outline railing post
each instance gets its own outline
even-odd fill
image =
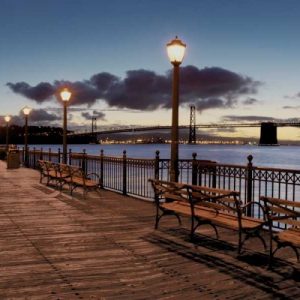
[[[40,155],[40,160],[43,160],[43,148],[41,146]]]
[[[87,162],[86,153],[86,149],[83,149],[82,160],[82,166],[81,164],[82,169],[86,175],[87,173]]]
[[[197,185],[197,170],[198,172],[197,168],[198,170],[197,166],[198,165],[197,163],[197,158],[196,160],[197,154],[198,153],[193,153],[192,156],[193,156],[192,165],[192,185]]]
[[[48,156],[50,163],[52,158],[51,157],[51,148],[49,148],[48,155]]]
[[[73,164],[72,163],[72,149],[69,149],[69,165]]]
[[[24,167],[25,164],[25,147],[22,147],[22,163]]]
[[[30,153],[31,155],[30,151],[31,151],[29,147],[27,145],[27,149],[25,146],[25,164],[27,168],[29,168],[30,160]]]
[[[123,153],[123,195],[127,195],[127,163],[126,150],[124,150]]]
[[[156,180],[159,180],[159,164],[160,156],[159,158],[160,151],[157,150],[156,153],[154,167],[154,176]]]
[[[33,151],[33,167],[35,170],[36,166],[36,149],[34,146]]]
[[[61,161],[61,152],[59,147],[58,149],[58,163],[62,162]]]
[[[252,195],[253,189],[253,165],[252,163],[253,157],[254,156],[250,155],[246,158],[248,159],[247,170],[247,175],[246,179],[247,183],[247,197],[246,202],[247,204],[251,202],[253,198],[253,193]],[[251,216],[252,214],[251,206],[250,204],[247,208],[247,216]]]
[[[216,188],[217,183],[216,168],[216,163],[212,168],[212,187],[215,188]]]
[[[104,151],[105,150],[101,149],[100,154],[100,187],[102,188],[104,187],[103,183],[104,177],[103,170],[104,172]]]

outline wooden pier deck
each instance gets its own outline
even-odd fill
[[[245,254],[238,258],[236,254],[236,235],[229,231],[221,231],[221,240],[217,241],[212,230],[204,226],[195,243],[189,242],[187,225],[180,227],[172,217],[163,219],[158,230],[153,229],[155,211],[153,204],[107,191],[101,191],[100,195],[90,193],[88,199],[72,198],[40,184],[38,171],[27,169],[6,170],[6,163],[0,162],[0,299],[155,299],[300,299],[300,278],[299,267],[292,252],[283,250],[278,254],[273,271],[267,270],[267,258],[259,241],[251,240],[247,245]]]

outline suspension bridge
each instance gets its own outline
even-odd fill
[[[228,123],[226,122],[222,123],[196,124],[195,111],[195,107],[191,105],[190,116],[190,125],[179,125],[179,130],[189,130],[189,143],[195,143],[196,139],[197,129],[215,129],[238,128],[246,128],[255,127],[260,128],[260,144],[265,145],[274,145],[278,144],[277,135],[277,127],[300,127],[300,122],[271,122],[273,121],[261,122]],[[74,132],[67,134],[71,138],[84,138],[89,140],[94,141],[101,137],[101,135],[108,135],[122,133],[146,132],[153,131],[161,131],[163,130],[170,131],[172,126],[168,125],[143,126],[115,127],[104,130],[97,130],[96,121],[94,118],[92,121],[92,130],[83,132]]]

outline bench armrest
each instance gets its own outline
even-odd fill
[[[258,205],[260,209],[261,209],[263,213],[263,217],[264,221],[267,221],[266,215],[266,211],[265,208],[260,202],[256,201],[251,201],[241,206],[241,209],[244,214],[245,212],[245,211],[249,206],[254,205]]]
[[[96,173],[90,173],[86,175],[87,180],[91,175],[92,175],[96,177],[97,177],[98,180],[100,180],[100,176]]]

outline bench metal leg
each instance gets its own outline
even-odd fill
[[[297,247],[296,247],[291,244],[287,242],[288,243],[282,243],[275,240],[277,243],[277,248],[274,250],[273,255],[274,257],[275,251],[276,253],[278,249],[285,247],[290,247],[294,252],[296,256],[297,260],[298,263],[300,259],[299,253]]]
[[[217,226],[213,224],[213,223],[209,221],[205,221],[197,219],[197,224],[198,225],[194,226],[194,222],[192,217],[191,234],[191,239],[193,239],[194,234],[198,227],[200,227],[200,225],[209,225],[214,229],[216,236],[217,239],[219,239],[219,235],[218,233]]]
[[[245,236],[244,239],[241,240],[240,249],[239,255],[245,243],[249,238],[253,238],[255,237],[259,239],[262,243],[264,247],[264,250],[267,250],[267,246],[265,241],[261,235],[260,236],[259,230],[255,230],[257,231],[249,232],[245,232]]]
[[[297,262],[299,262],[299,253],[296,247],[292,246],[290,246],[294,251],[296,255],[297,259]]]
[[[179,215],[175,212],[170,210],[160,209],[162,208],[157,208],[156,218],[155,225],[155,229],[159,228],[158,227],[159,222],[162,217],[168,215],[172,215],[176,217],[180,226],[182,225],[181,219]],[[162,214],[160,216],[159,213],[159,209],[162,210]]]
[[[239,230],[238,241],[238,255],[242,254],[241,253],[243,241],[242,243],[242,234],[241,230]]]

